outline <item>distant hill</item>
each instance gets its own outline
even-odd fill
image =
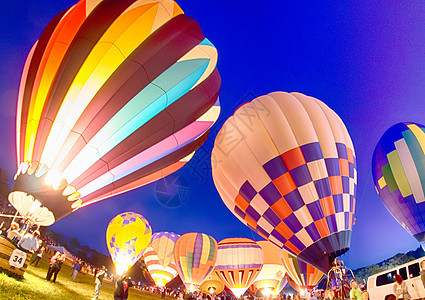
[[[392,268],[406,263],[421,257],[425,256],[425,253],[421,246],[415,250],[410,251],[404,254],[399,253],[390,258],[375,264],[353,270],[354,275],[359,283],[361,281],[366,282],[368,277],[372,275]]]

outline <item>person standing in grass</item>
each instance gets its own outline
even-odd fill
[[[81,262],[82,261],[78,260],[77,261],[73,267],[73,274],[72,272],[71,280],[74,281],[81,269]]]
[[[45,247],[41,244],[43,244],[42,240],[39,240],[39,247],[37,251],[36,252],[35,251],[36,255],[34,259],[30,264],[31,265],[33,265],[35,262],[35,266],[36,268],[39,261],[40,261],[45,250]]]
[[[53,283],[55,283],[57,276],[57,275],[61,269],[62,266],[65,261],[66,257],[66,255],[65,254],[61,254],[56,260],[53,264],[50,270],[51,271],[49,275],[48,273],[47,279],[49,282],[52,275],[53,275]]]
[[[100,288],[103,282],[103,279],[105,275],[106,271],[106,267],[104,266],[102,266],[101,270],[96,274],[95,285],[95,296],[91,299],[93,300],[98,299]]]

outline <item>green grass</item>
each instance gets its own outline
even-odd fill
[[[33,299],[46,300],[70,300],[89,299],[94,296],[94,279],[92,275],[79,274],[74,282],[71,281],[71,268],[64,265],[59,273],[55,283],[49,282],[45,280],[48,267],[48,260],[44,257],[39,263],[37,267],[29,266],[22,280],[18,280],[3,273],[0,273],[0,299],[27,300]],[[131,288],[128,299],[133,300],[139,299],[148,300],[155,300],[160,299],[159,295]],[[99,300],[113,299],[114,286],[112,281],[104,280],[100,290]],[[173,297],[167,296],[168,300],[174,299]]]

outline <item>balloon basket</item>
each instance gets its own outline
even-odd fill
[[[25,272],[30,262],[33,253],[26,252],[19,249],[12,243],[7,239],[1,236],[0,237],[0,271],[10,276],[15,278],[22,279]],[[25,257],[18,255],[12,258],[12,255],[17,253],[25,253]],[[14,258],[16,261],[16,265],[20,266],[20,262],[24,264],[20,267],[13,266],[14,262],[13,263]],[[10,261],[12,261],[12,266],[10,262]]]
[[[325,294],[325,298],[333,300],[349,300],[349,293],[351,288],[350,283],[351,280],[355,280],[354,274],[353,274],[352,270],[344,266],[342,261],[335,260],[332,265],[332,267],[329,271],[327,275],[327,284]]]

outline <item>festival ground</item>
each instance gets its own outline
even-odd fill
[[[74,300],[91,299],[94,294],[94,279],[92,275],[79,274],[74,282],[71,281],[71,268],[64,265],[57,278],[56,283],[47,282],[45,278],[48,267],[48,259],[43,257],[37,267],[29,266],[22,281],[8,276],[4,273],[0,273],[0,294],[2,300],[6,300],[10,299],[17,300],[44,300],[48,299],[63,300]],[[149,292],[131,288],[129,292],[129,299],[134,300],[140,299],[149,300],[160,299],[160,295]],[[105,280],[100,291],[99,300],[113,299],[114,285],[110,280]],[[167,296],[166,299],[175,299]]]

